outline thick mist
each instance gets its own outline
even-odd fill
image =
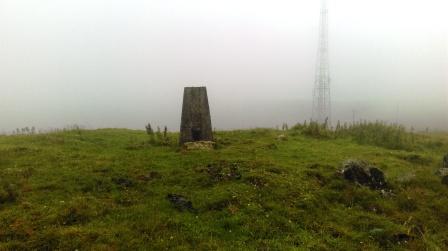
[[[60,128],[74,123],[91,128],[108,127],[121,127],[143,129],[146,122],[179,130],[183,86],[207,86],[214,128],[223,129],[276,126],[284,122],[293,123],[309,119],[311,114],[311,102],[317,46],[320,2],[313,0],[227,1],[193,0],[188,1],[108,0],[0,0],[0,131],[8,132],[18,127],[35,126],[42,129]],[[418,128],[448,129],[448,4],[447,0],[328,0],[329,11],[331,82],[333,121],[378,120],[401,123]]]

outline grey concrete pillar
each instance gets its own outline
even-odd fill
[[[179,144],[182,145],[187,142],[202,141],[213,141],[213,136],[210,112],[208,100],[206,87],[185,87],[184,92],[181,123]]]

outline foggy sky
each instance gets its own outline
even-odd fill
[[[59,128],[72,124],[80,124],[90,128],[109,127],[121,127],[143,129],[146,122],[161,126],[166,125],[172,130],[179,130],[183,86],[207,86],[208,90],[213,126],[220,129],[276,126],[284,122],[293,123],[309,119],[311,114],[311,102],[317,46],[320,2],[315,0],[228,0],[224,1],[202,0],[0,0],[0,131],[10,131],[17,127]],[[332,103],[333,107],[333,120],[351,121],[354,112],[356,119],[382,120],[401,123],[418,128],[430,127],[448,130],[448,0],[328,0]]]

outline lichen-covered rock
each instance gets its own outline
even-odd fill
[[[209,141],[197,141],[195,142],[188,142],[184,144],[184,149],[187,150],[213,150],[215,145],[215,142]]]
[[[343,164],[343,168],[342,173],[345,179],[349,180],[349,181],[357,183],[361,185],[367,186],[373,189],[383,189],[387,187],[387,183],[384,174],[381,170],[362,161],[348,160]]]

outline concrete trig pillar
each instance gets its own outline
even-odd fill
[[[206,87],[185,87],[184,92],[181,123],[180,132],[180,138],[179,142],[181,146],[182,145],[187,142],[204,141],[213,141],[213,136],[210,112],[208,100]]]

